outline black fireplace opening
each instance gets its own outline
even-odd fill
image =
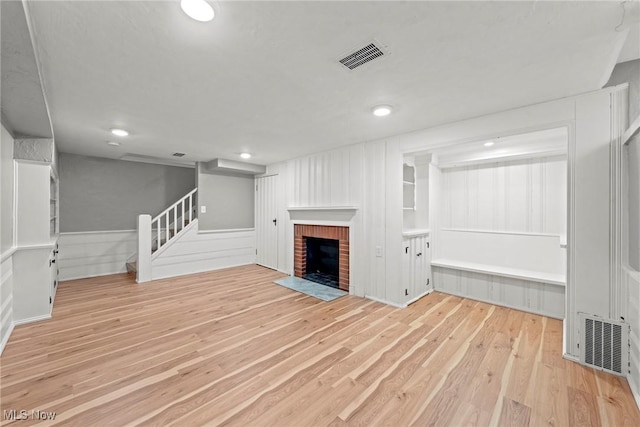
[[[318,283],[335,288],[339,288],[339,240],[310,237],[306,237],[306,271],[302,278]]]

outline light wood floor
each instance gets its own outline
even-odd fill
[[[352,296],[325,303],[271,283],[284,275],[254,265],[138,285],[125,274],[60,283],[52,320],[17,327],[0,359],[2,409],[56,411],[56,422],[80,426],[107,425],[271,425],[276,426],[407,425],[640,426],[640,416],[625,380],[561,359],[561,321],[550,319],[435,292],[403,310]],[[30,426],[34,419],[16,423]]]

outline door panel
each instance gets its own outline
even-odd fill
[[[269,268],[277,269],[278,263],[278,228],[280,225],[280,220],[278,217],[278,174],[266,177],[256,178],[256,213],[255,217],[256,229],[256,263]]]

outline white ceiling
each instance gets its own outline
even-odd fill
[[[20,2],[12,1],[1,1],[0,6],[1,15],[0,30],[1,50],[0,73],[2,94],[0,105],[2,113],[2,122],[10,128],[10,132],[16,137],[23,136],[46,138],[52,138],[52,130],[46,107],[34,52],[31,46],[31,40],[24,10]]]
[[[436,163],[442,168],[446,168],[518,160],[555,156],[566,156],[568,149],[568,133],[566,127],[562,127],[494,138],[475,141],[438,148],[429,152],[437,156]],[[492,142],[492,146],[484,146],[488,142]]]
[[[265,164],[360,141],[372,140],[484,114],[599,89],[605,84],[624,44],[625,29],[639,20],[637,10],[627,5],[624,14],[619,2],[384,2],[377,1],[215,2],[216,18],[210,23],[195,22],[182,13],[178,1],[35,2],[28,3],[57,145],[62,152],[117,158],[127,154],[168,158],[176,151],[188,153],[182,160],[210,160],[217,157],[235,159],[243,149],[255,153],[252,162]],[[374,39],[385,45],[388,55],[350,72],[337,63],[338,59]],[[133,133],[117,149],[107,145],[110,127],[123,127]],[[370,111],[375,104],[392,104],[396,109],[390,117],[376,119]]]

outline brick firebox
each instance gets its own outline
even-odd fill
[[[295,224],[294,229],[294,275],[301,278],[306,272],[306,237],[330,239],[339,240],[339,273],[338,280],[340,289],[347,291],[349,290],[349,227],[339,226],[331,226],[309,225]]]

